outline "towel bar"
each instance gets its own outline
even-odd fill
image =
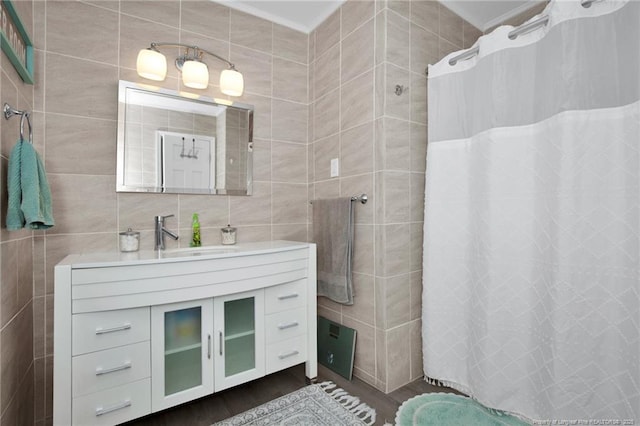
[[[21,117],[20,122],[20,139],[24,141],[24,119],[26,118],[27,123],[29,128],[29,142],[33,144],[32,126],[30,120],[30,113],[25,110],[18,110],[13,108],[6,102],[3,109],[4,115],[7,120],[13,116],[18,115]]]
[[[364,193],[358,196],[353,196],[351,197],[351,201],[359,201],[363,204],[366,204],[368,200],[368,197],[366,193]],[[313,201],[310,201],[310,204],[313,204]]]

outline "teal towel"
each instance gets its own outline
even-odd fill
[[[9,160],[7,181],[8,191],[8,205],[6,223],[8,230],[18,230],[23,228],[38,229],[46,229],[54,226],[51,203],[51,194],[44,167],[40,157],[31,143],[21,140],[12,149]]]

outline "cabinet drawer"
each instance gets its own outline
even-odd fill
[[[266,354],[266,374],[270,374],[277,371],[305,362],[307,358],[307,335],[302,335],[279,342],[267,345]]]
[[[80,314],[72,315],[72,354],[77,355],[143,341],[150,339],[150,311],[148,307]]]
[[[306,307],[303,307],[267,315],[265,319],[266,337],[266,343],[268,344],[277,342],[291,338],[302,334],[306,334],[307,330]]]
[[[151,413],[150,395],[151,391],[151,379],[145,379],[136,382],[76,398],[72,402],[72,421],[74,425],[90,425],[94,426],[118,424]]]
[[[72,361],[73,371],[73,383],[72,388],[74,397],[88,394],[150,377],[150,343],[147,341],[139,343],[91,353],[73,357]]]
[[[306,305],[306,279],[291,282],[271,287],[265,289],[265,311],[267,314],[304,306]]]

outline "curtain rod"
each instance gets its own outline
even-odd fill
[[[512,40],[516,39],[520,35],[525,34],[547,24],[549,19],[549,15],[544,15],[538,19],[524,24],[517,27],[515,29],[508,33],[508,38]],[[449,65],[454,66],[459,61],[468,59],[478,54],[479,52],[479,46],[476,46],[453,57],[448,61]],[[584,7],[589,7],[585,6],[586,2],[590,5],[594,0],[585,0]]]
[[[545,26],[548,23],[549,17],[547,14],[538,19],[522,25],[518,27],[513,30],[508,34],[508,39],[515,40],[519,35],[528,33],[541,26]]]
[[[470,58],[478,54],[479,52],[479,46],[476,46],[472,48],[461,53],[460,54],[453,57],[448,61],[449,65],[453,66],[460,60],[465,60]]]
[[[582,0],[581,2],[581,6],[585,8],[589,8],[594,2],[601,1],[599,0]]]

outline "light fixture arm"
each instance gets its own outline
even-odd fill
[[[214,57],[228,64],[230,69],[236,70],[235,65],[228,60],[214,53],[207,50],[194,45],[189,45],[181,43],[152,42],[150,45],[150,49],[153,50],[158,51],[158,47],[181,47],[191,49],[195,52],[195,56],[199,58],[201,57],[201,53],[205,53]]]

